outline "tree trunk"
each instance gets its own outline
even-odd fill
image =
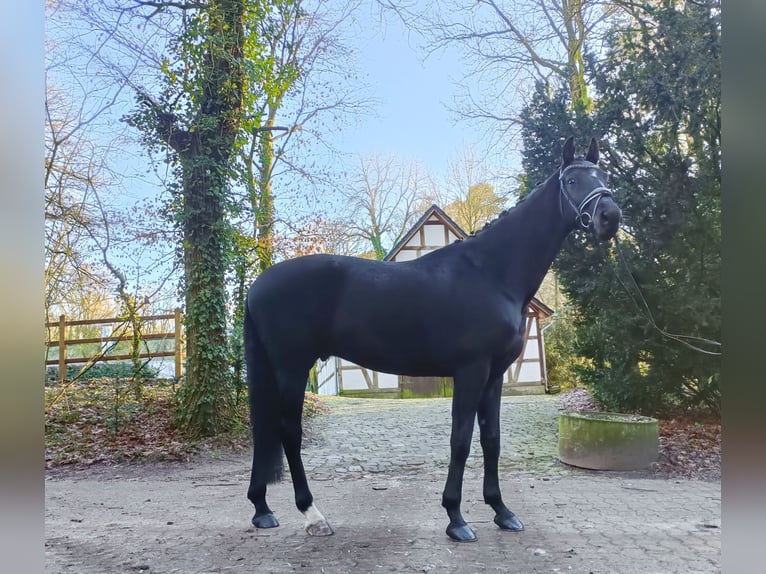
[[[373,232],[370,238],[375,254],[377,260],[383,260],[387,254],[383,247],[381,234],[377,230],[373,230]]]
[[[177,146],[183,170],[183,227],[185,254],[187,358],[186,379],[177,420],[188,436],[210,436],[229,429],[234,420],[226,326],[227,309],[226,304],[225,273],[229,252],[228,243],[229,236],[225,215],[225,204],[230,165],[241,120],[243,101],[244,73],[242,48],[244,44],[244,2],[240,0],[212,0],[207,9],[206,51],[199,70],[201,86],[193,127],[184,138],[175,138],[185,144]]]
[[[259,274],[272,265],[274,256],[272,234],[275,214],[271,180],[274,160],[273,139],[272,129],[275,122],[275,111],[270,111],[269,116],[264,129],[258,133],[260,151],[259,156],[259,177],[256,188],[258,196],[253,205],[257,204],[256,217],[256,236],[258,240],[257,254],[258,260],[258,270]]]
[[[225,177],[220,171],[220,166],[205,167],[206,158],[197,156],[193,160],[197,165],[188,169],[190,173],[185,184],[184,227],[186,295],[186,322],[187,344],[186,387],[182,397],[180,422],[183,429],[191,436],[210,436],[227,429],[230,425],[233,417],[228,364],[228,352],[226,330],[226,294],[225,289],[226,233],[223,225]]]
[[[589,113],[592,107],[592,101],[589,96],[585,76],[585,64],[583,56],[583,49],[586,33],[583,17],[584,0],[570,0],[566,9],[567,55],[568,59],[567,80],[569,88],[572,108],[581,113]]]

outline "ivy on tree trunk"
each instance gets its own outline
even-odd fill
[[[177,60],[164,66],[166,87],[158,103],[145,93],[139,93],[139,101],[146,107],[128,120],[142,130],[150,146],[166,147],[172,154],[177,170],[178,208],[175,212],[183,239],[184,289],[186,308],[185,320],[187,347],[186,380],[181,390],[176,422],[188,436],[210,436],[229,429],[235,420],[227,338],[225,274],[231,254],[231,232],[227,217],[227,193],[243,115],[246,78],[245,51],[245,18],[258,16],[257,7],[246,0],[212,0],[206,3],[184,6],[188,24],[174,45]]]
[[[187,360],[186,369],[186,388],[180,403],[178,420],[187,434],[209,436],[228,429],[234,420],[233,416],[227,342],[225,273],[228,259],[230,236],[225,216],[227,183],[242,115],[244,81],[244,0],[220,0],[210,2],[206,10],[207,34],[205,51],[199,72],[201,88],[193,129],[187,132],[188,145],[178,150],[183,172],[183,234],[185,251]]]

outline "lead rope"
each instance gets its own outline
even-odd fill
[[[669,333],[658,326],[646,300],[633,275],[621,250],[617,236],[613,239],[622,264],[631,281],[633,289],[640,299],[640,303],[613,267],[614,274],[618,281],[647,322],[663,336],[676,341],[695,351],[708,355],[721,356],[721,352],[704,349],[690,342],[692,341],[722,348],[721,342],[699,337]],[[564,172],[568,169],[578,167],[570,165],[560,171],[559,179],[560,183],[560,191],[575,212],[575,221],[580,223],[582,227],[587,229],[593,222],[593,216],[583,209],[595,198],[596,202],[592,211],[595,215],[600,199],[605,195],[612,196],[611,190],[602,186],[595,188],[576,206],[565,189],[563,181]],[[610,260],[600,242],[599,246],[602,250],[607,260]],[[563,207],[560,199],[560,212],[563,218]]]
[[[648,304],[632,273],[629,268],[625,257],[621,250],[617,236],[615,236],[614,241],[617,252],[625,270],[630,278],[633,288],[640,298],[641,306],[633,295],[628,287],[623,281],[617,271],[613,268],[616,278],[630,298],[636,306],[641,314],[647,321],[654,328],[663,336],[676,341],[695,351],[705,354],[717,356],[722,355],[721,351],[711,351],[700,347],[688,341],[692,341],[722,348],[722,344],[717,341],[700,337],[670,333],[659,327],[656,322]],[[604,251],[604,247],[599,243],[600,248]]]

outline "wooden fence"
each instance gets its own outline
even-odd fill
[[[105,353],[89,356],[67,357],[67,347],[95,343],[103,344],[110,342],[133,341],[133,333],[121,335],[111,335],[103,337],[75,338],[67,338],[67,329],[72,326],[125,324],[126,320],[122,318],[114,318],[68,321],[65,315],[61,315],[58,321],[46,322],[46,328],[58,327],[58,338],[46,342],[46,347],[59,347],[58,358],[45,360],[46,365],[58,365],[60,382],[65,382],[67,373],[66,364],[85,363],[97,358],[94,362],[103,361],[129,360],[137,358],[174,357],[175,369],[175,377],[180,378],[183,373],[183,363],[184,355],[182,325],[183,315],[177,308],[173,314],[140,316],[137,321],[142,325],[148,322],[173,319],[174,327],[172,332],[152,333],[143,334],[139,337],[141,341],[156,340],[174,340],[174,351],[149,351],[140,353],[135,356],[131,354],[122,354],[110,355]]]

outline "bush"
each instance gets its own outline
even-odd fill
[[[110,379],[117,378],[126,379],[134,377],[133,366],[131,362],[127,361],[120,361],[118,362],[103,362],[97,363],[90,367],[80,378],[84,380],[101,379],[105,378]],[[156,379],[161,369],[145,364],[139,374],[140,377],[148,379]],[[57,381],[59,378],[59,370],[57,366],[51,366],[46,369],[46,381]],[[77,376],[82,366],[72,365],[67,365],[67,378],[70,380]]]
[[[575,336],[575,327],[573,323],[573,311],[565,306],[555,317],[551,326],[546,329],[544,338],[546,369],[549,386],[557,386],[562,391],[570,390],[578,387],[579,377],[576,366],[583,363],[583,359],[577,356],[573,344]]]

